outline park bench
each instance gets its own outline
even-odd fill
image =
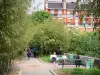
[[[64,61],[62,57],[64,55],[57,55],[56,58],[56,63],[58,63],[58,65],[62,65],[62,69],[64,66],[65,65],[74,65],[74,64],[71,59],[70,61],[68,58],[68,56],[65,57],[67,57]],[[54,56],[50,55],[50,59],[52,62],[52,57]]]
[[[95,58],[91,57],[85,56],[80,55],[81,63],[81,65],[86,67],[87,68],[91,68],[98,65],[100,68],[100,59]],[[63,62],[62,55],[57,55],[57,61],[58,65],[62,65],[62,69],[64,66],[65,65],[75,65],[75,63],[76,55],[74,54],[70,54],[68,53],[67,55],[68,59],[67,59],[64,61]],[[52,60],[51,58],[50,60]]]
[[[56,61],[58,61],[62,60],[62,55],[56,55]],[[52,59],[53,55],[50,55],[50,59],[52,62]]]

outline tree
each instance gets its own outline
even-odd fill
[[[65,29],[63,23],[58,22],[60,23],[58,23],[50,19],[46,20],[45,19],[44,23],[42,23],[38,25],[34,28],[34,35],[33,39],[30,44],[32,47],[38,47],[39,45],[40,50],[39,50],[41,54],[45,53],[43,54],[49,54],[53,53],[53,52],[58,50],[59,47],[62,48],[63,51],[67,51],[67,49],[69,45],[67,44],[69,44],[68,40],[69,42],[69,37],[67,31],[67,29]]]
[[[50,18],[50,14],[48,12],[42,11],[36,11],[38,12],[33,12],[32,17],[32,21],[34,21],[38,23],[40,23],[49,18]]]
[[[95,27],[99,27],[100,29],[100,1],[98,0],[93,0],[93,2],[88,4],[90,5],[90,6],[88,10],[89,10],[90,13],[93,13],[94,21],[94,26],[93,30],[97,28]]]
[[[86,4],[86,0],[83,0],[83,4],[80,4],[81,0],[77,0],[76,5],[76,6],[75,10],[79,11],[80,10],[84,12],[81,16],[81,20],[83,20],[84,16],[87,15],[91,17],[92,15],[93,17],[94,21],[93,19],[94,23],[92,24],[93,26],[93,30],[97,28],[98,27],[100,27],[100,9],[99,11],[100,7],[100,1],[98,0],[89,0],[88,4],[87,2]],[[88,13],[87,14],[87,12],[88,12]]]
[[[88,32],[90,33],[86,32],[78,32],[80,33],[75,33],[71,35],[71,39],[72,37],[70,44],[69,50],[72,52],[78,53],[82,55],[86,55],[96,57],[100,57],[100,50],[99,52],[100,46],[100,41],[99,37],[100,39],[100,34],[97,32]]]
[[[17,57],[18,59],[18,54],[21,53],[22,49],[23,51],[26,45],[27,46],[32,36],[31,35],[33,34],[29,33],[33,31],[34,30],[30,27],[34,26],[31,24],[31,20],[27,17],[26,13],[28,6],[29,8],[30,2],[32,0],[0,0],[0,74],[2,75],[6,72],[8,72],[11,66],[11,61]],[[29,36],[31,37],[26,37]]]

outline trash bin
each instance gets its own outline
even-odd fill
[[[87,69],[92,68],[93,68],[94,64],[94,59],[91,59],[91,58],[87,60],[86,63],[86,67]]]

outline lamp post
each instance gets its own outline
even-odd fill
[[[90,16],[91,18],[91,26],[93,29],[94,32],[94,21],[93,17],[94,19],[93,14],[92,12]]]

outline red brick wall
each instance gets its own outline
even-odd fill
[[[75,19],[73,17],[70,21],[71,24],[74,25],[75,25]],[[67,15],[68,10],[62,10],[62,15],[65,15],[63,14]],[[64,18],[63,17],[63,22],[67,24],[68,24],[68,20],[70,19]],[[91,19],[89,18],[87,18],[87,21],[88,25],[91,25]],[[81,16],[82,12],[80,10],[78,13],[79,18]],[[55,9],[54,12],[54,14],[58,14],[58,10]],[[46,10],[49,11],[47,12],[51,14],[51,9]],[[82,25],[82,23],[79,19],[79,25]],[[74,12],[70,10],[70,13]],[[86,11],[85,13],[87,13]]]

